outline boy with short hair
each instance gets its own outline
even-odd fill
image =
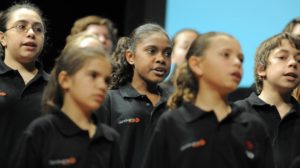
[[[253,93],[246,99],[236,102],[236,104],[244,107],[247,112],[253,113],[261,117],[265,124],[271,138],[273,147],[275,164],[278,168],[287,168],[295,157],[300,154],[300,107],[296,100],[291,96],[292,92],[300,83],[300,51],[295,46],[294,38],[289,33],[282,33],[274,36],[261,43],[261,44],[257,50],[255,58],[255,66],[254,71],[256,84],[257,94]]]

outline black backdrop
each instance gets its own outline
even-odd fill
[[[98,15],[109,18],[114,22],[115,26],[118,30],[118,35],[121,36],[127,35],[137,26],[146,22],[154,22],[164,26],[165,16],[165,8],[166,0],[95,0],[67,0],[26,0],[40,7],[47,21],[47,27],[48,35],[47,44],[41,58],[47,72],[49,72],[53,66],[54,60],[58,55],[65,43],[65,39],[69,33],[74,21],[79,18],[88,15]],[[20,1],[2,0],[0,2],[0,10],[4,10],[15,2],[19,2]]]

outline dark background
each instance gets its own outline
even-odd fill
[[[59,54],[65,44],[65,40],[70,31],[72,26],[76,19],[89,15],[99,15],[111,19],[118,30],[118,37],[127,36],[133,29],[142,24],[148,22],[154,22],[159,24],[164,27],[166,9],[166,0],[93,0],[83,0],[79,1],[69,0],[26,0],[29,2],[36,4],[42,11],[47,21],[47,44],[45,47],[44,52],[40,57],[44,65],[46,71],[50,72],[54,64],[54,60]],[[232,101],[241,99],[247,97],[253,89],[247,88],[240,88],[228,97]],[[0,10],[3,10],[10,6],[15,2],[19,2],[21,1],[1,0],[0,5]]]
[[[83,0],[79,1],[69,0],[26,0],[29,2],[36,4],[42,11],[47,21],[47,45],[46,45],[43,53],[40,58],[44,65],[46,71],[49,72],[53,66],[55,58],[58,56],[60,51],[65,44],[65,40],[70,31],[72,26],[76,19],[89,15],[99,15],[111,19],[118,30],[118,35],[119,37],[128,35],[134,28],[146,22],[154,22],[164,26],[165,16],[165,10],[166,0]],[[0,10],[4,10],[16,2],[20,2],[22,1],[0,0]]]

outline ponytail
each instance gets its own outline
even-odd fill
[[[47,87],[45,87],[42,98],[42,108],[43,112],[48,112],[55,108],[61,108],[63,103],[63,93],[61,88],[58,82],[57,77],[60,70],[58,70],[58,66],[55,66],[51,72],[49,81],[48,82]]]
[[[127,61],[125,55],[130,46],[130,38],[126,37],[121,37],[118,42],[115,50],[112,55],[112,65],[113,63],[112,72],[112,76],[110,89],[117,89],[121,86],[125,85],[130,82],[132,81],[133,75],[133,67]]]
[[[196,95],[198,92],[198,82],[195,78],[187,63],[185,63],[181,66],[180,66],[178,70],[177,69],[175,73],[176,77],[175,84],[176,89],[169,99],[167,104],[169,108],[174,109],[178,107],[184,102],[194,102],[196,97]]]

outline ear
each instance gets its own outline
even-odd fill
[[[263,78],[267,77],[266,76],[266,69],[264,69],[262,65],[259,65],[256,70],[257,75]]]
[[[203,61],[203,57],[196,56],[192,56],[188,59],[188,63],[193,73],[195,73],[195,75],[200,76],[202,76],[203,72],[203,64],[202,66]]]
[[[58,82],[62,89],[66,91],[69,90],[69,89],[71,86],[72,81],[71,83],[71,77],[68,75],[66,71],[61,71],[58,75]]]
[[[134,63],[135,56],[133,52],[129,50],[126,50],[125,55],[126,60],[130,65],[134,65],[135,61]]]
[[[6,45],[6,37],[4,33],[5,32],[0,31],[0,42],[3,47],[6,47],[7,43]]]

